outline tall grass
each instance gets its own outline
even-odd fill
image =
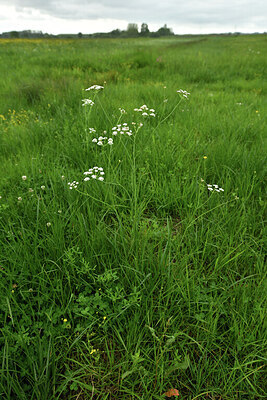
[[[157,39],[51,41],[17,40],[0,42],[2,82],[0,104],[0,196],[1,350],[0,397],[4,399],[145,399],[163,399],[170,388],[178,388],[181,399],[260,399],[266,396],[264,375],[266,336],[265,312],[266,308],[266,273],[264,267],[265,134],[266,95],[265,90],[266,36],[256,36]],[[105,171],[104,181],[95,180],[84,181],[84,172],[96,165]],[[119,123],[128,123],[134,134],[112,136],[112,129]],[[100,135],[114,138],[114,145],[99,146],[91,141]],[[144,104],[155,110],[156,116],[147,118],[134,110]],[[105,89],[93,95],[83,90],[96,83]],[[176,91],[181,88],[191,92],[189,98],[181,98]],[[94,106],[82,107],[82,98],[94,99]],[[206,184],[216,184],[225,191],[209,191]],[[70,190],[67,182],[78,181],[77,189]]]

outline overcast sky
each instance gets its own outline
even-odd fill
[[[142,22],[147,23],[150,30],[155,31],[166,23],[176,34],[191,33],[209,33],[232,32],[237,31],[250,33],[267,31],[267,0],[154,0],[31,0],[0,0],[0,32],[31,29],[55,34],[62,33],[84,33],[107,32],[117,28],[122,30],[127,28],[128,23],[136,23],[140,26]]]

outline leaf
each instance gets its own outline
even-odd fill
[[[173,388],[168,391],[169,392],[164,393],[164,394],[166,397],[179,396],[179,393],[177,389],[173,389]]]
[[[186,353],[184,360],[185,361],[179,362],[177,363],[176,361],[175,366],[176,369],[180,369],[184,370],[188,368],[190,364],[190,360],[188,355]]]
[[[133,370],[129,370],[122,374],[121,380],[123,380],[128,376],[134,372],[135,372],[135,369],[131,369]]]

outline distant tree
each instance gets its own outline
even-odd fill
[[[149,33],[150,32],[147,24],[146,23],[142,23],[141,28],[140,35],[143,36],[147,36]]]
[[[127,28],[127,32],[128,36],[137,36],[138,34],[138,25],[135,23],[129,23]]]
[[[112,30],[110,33],[110,36],[115,37],[117,37],[121,35],[121,30],[117,29],[114,29],[116,30]]]
[[[168,28],[166,24],[164,26],[160,28],[157,32],[159,35],[160,36],[167,36],[172,35],[174,34],[171,28]]]
[[[19,38],[19,32],[17,31],[11,31],[10,34],[10,38]]]
[[[83,35],[80,31],[77,36],[79,37],[77,38],[82,38],[83,36]]]

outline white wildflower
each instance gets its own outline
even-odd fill
[[[126,134],[130,136],[132,135],[132,132],[129,127],[127,123],[123,123],[123,125],[119,124],[116,126],[112,128],[112,135],[116,136],[119,132],[121,135]]]
[[[74,188],[76,189],[79,183],[80,182],[78,182],[74,180],[74,181],[70,183],[69,181],[68,183],[70,191],[71,190]]]
[[[22,201],[22,197],[18,197],[18,201],[21,202]]]
[[[87,106],[88,105],[93,106],[95,103],[90,99],[82,99],[83,104],[81,105],[83,106]]]
[[[51,222],[47,222],[46,226],[47,224],[47,227],[49,227],[51,226]]]
[[[103,181],[104,179],[103,175],[105,174],[102,167],[98,167],[96,166],[84,172],[84,175],[90,175],[90,177],[88,177],[84,178],[84,181],[89,181],[91,178],[97,180]],[[100,178],[102,179],[99,179]]]
[[[45,186],[43,184],[41,187],[42,190],[45,190]]]
[[[135,108],[134,111],[139,112],[143,113],[142,114],[142,116],[150,116],[154,117],[156,116],[155,109],[151,108],[150,110],[146,105],[144,105],[139,108]]]
[[[207,184],[207,189],[210,191],[223,192],[224,190],[225,189],[221,188],[216,184]]]
[[[95,90],[99,90],[104,89],[104,86],[96,85],[92,85],[92,86],[84,90],[86,91]]]
[[[24,182],[27,178],[27,176],[22,176],[22,180],[24,180]]]
[[[180,89],[176,91],[178,92],[177,93],[181,94],[183,97],[188,98],[188,96],[191,94],[185,90]]]

